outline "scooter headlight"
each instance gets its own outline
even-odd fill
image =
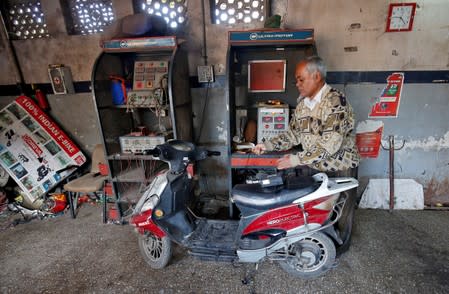
[[[144,203],[140,211],[140,212],[144,212],[151,209],[152,210],[157,205],[159,201],[159,197],[155,194],[151,195],[153,196],[148,197],[148,198]]]

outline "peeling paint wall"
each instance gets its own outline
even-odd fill
[[[290,28],[307,27],[314,28],[318,52],[328,63],[329,70],[341,71],[348,70],[447,70],[449,66],[449,2],[445,0],[429,0],[411,1],[417,3],[417,7],[412,32],[385,32],[389,4],[393,1],[383,0],[372,1],[354,0],[337,0],[333,1],[323,0],[303,0],[301,1],[288,1],[288,6],[285,26]],[[354,48],[346,52],[345,48]]]
[[[416,139],[418,140],[410,139],[410,141],[406,141],[407,145],[404,145],[404,149],[414,150],[417,149],[421,149],[424,151],[430,152],[428,151],[436,152],[449,148],[449,132],[443,135],[445,136],[438,138],[433,137],[435,136],[429,136],[429,137],[422,140]]]
[[[398,149],[405,140],[404,148],[394,152],[394,170],[395,178],[405,179],[409,178],[414,179],[424,186],[425,199],[434,203],[439,199],[449,202],[449,148],[449,121],[447,117],[449,110],[449,84],[409,84],[405,83],[403,89],[399,111],[397,118],[382,119],[384,126],[382,144],[385,148],[389,148],[388,136],[393,135],[395,139],[395,145]],[[356,114],[356,118],[358,122],[366,120],[374,97],[378,96],[386,85],[378,84],[355,84],[353,85],[334,85],[345,92]],[[367,158],[362,160],[359,170],[359,176],[361,177],[362,189],[370,178],[389,178],[389,151],[381,149],[378,158]]]

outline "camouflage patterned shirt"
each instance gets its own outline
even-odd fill
[[[352,133],[355,123],[354,114],[352,109],[343,93],[325,84],[321,100],[312,110],[304,105],[304,99],[300,100],[289,123],[289,129],[284,133],[264,143],[266,147],[267,151],[284,151],[300,144],[302,145],[303,151],[297,153],[296,156],[291,156],[292,164],[296,165],[306,165],[312,168],[322,171],[335,171],[344,170],[358,166],[360,158],[355,143],[355,139]]]

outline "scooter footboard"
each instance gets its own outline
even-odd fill
[[[203,260],[224,261],[232,261],[236,260],[236,248],[235,241],[238,229],[239,223],[238,221],[224,220],[199,219],[196,230],[191,234],[184,244],[185,246],[189,248],[189,254]]]

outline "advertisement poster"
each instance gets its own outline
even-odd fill
[[[0,111],[0,163],[29,198],[34,201],[58,184],[75,170],[73,169],[57,172],[70,165],[76,165],[80,166],[86,162],[86,158],[75,144],[69,138],[37,105],[33,100],[25,96],[20,96],[13,102]]]
[[[358,149],[360,156],[364,158],[377,158],[379,154],[380,147],[383,129],[383,121],[376,121],[368,120],[358,123],[356,130],[356,145]]]
[[[383,90],[379,99],[378,102],[373,105],[370,112],[368,116],[370,118],[380,118],[397,117],[399,108],[404,79],[404,73],[394,73],[387,77],[387,86]]]

